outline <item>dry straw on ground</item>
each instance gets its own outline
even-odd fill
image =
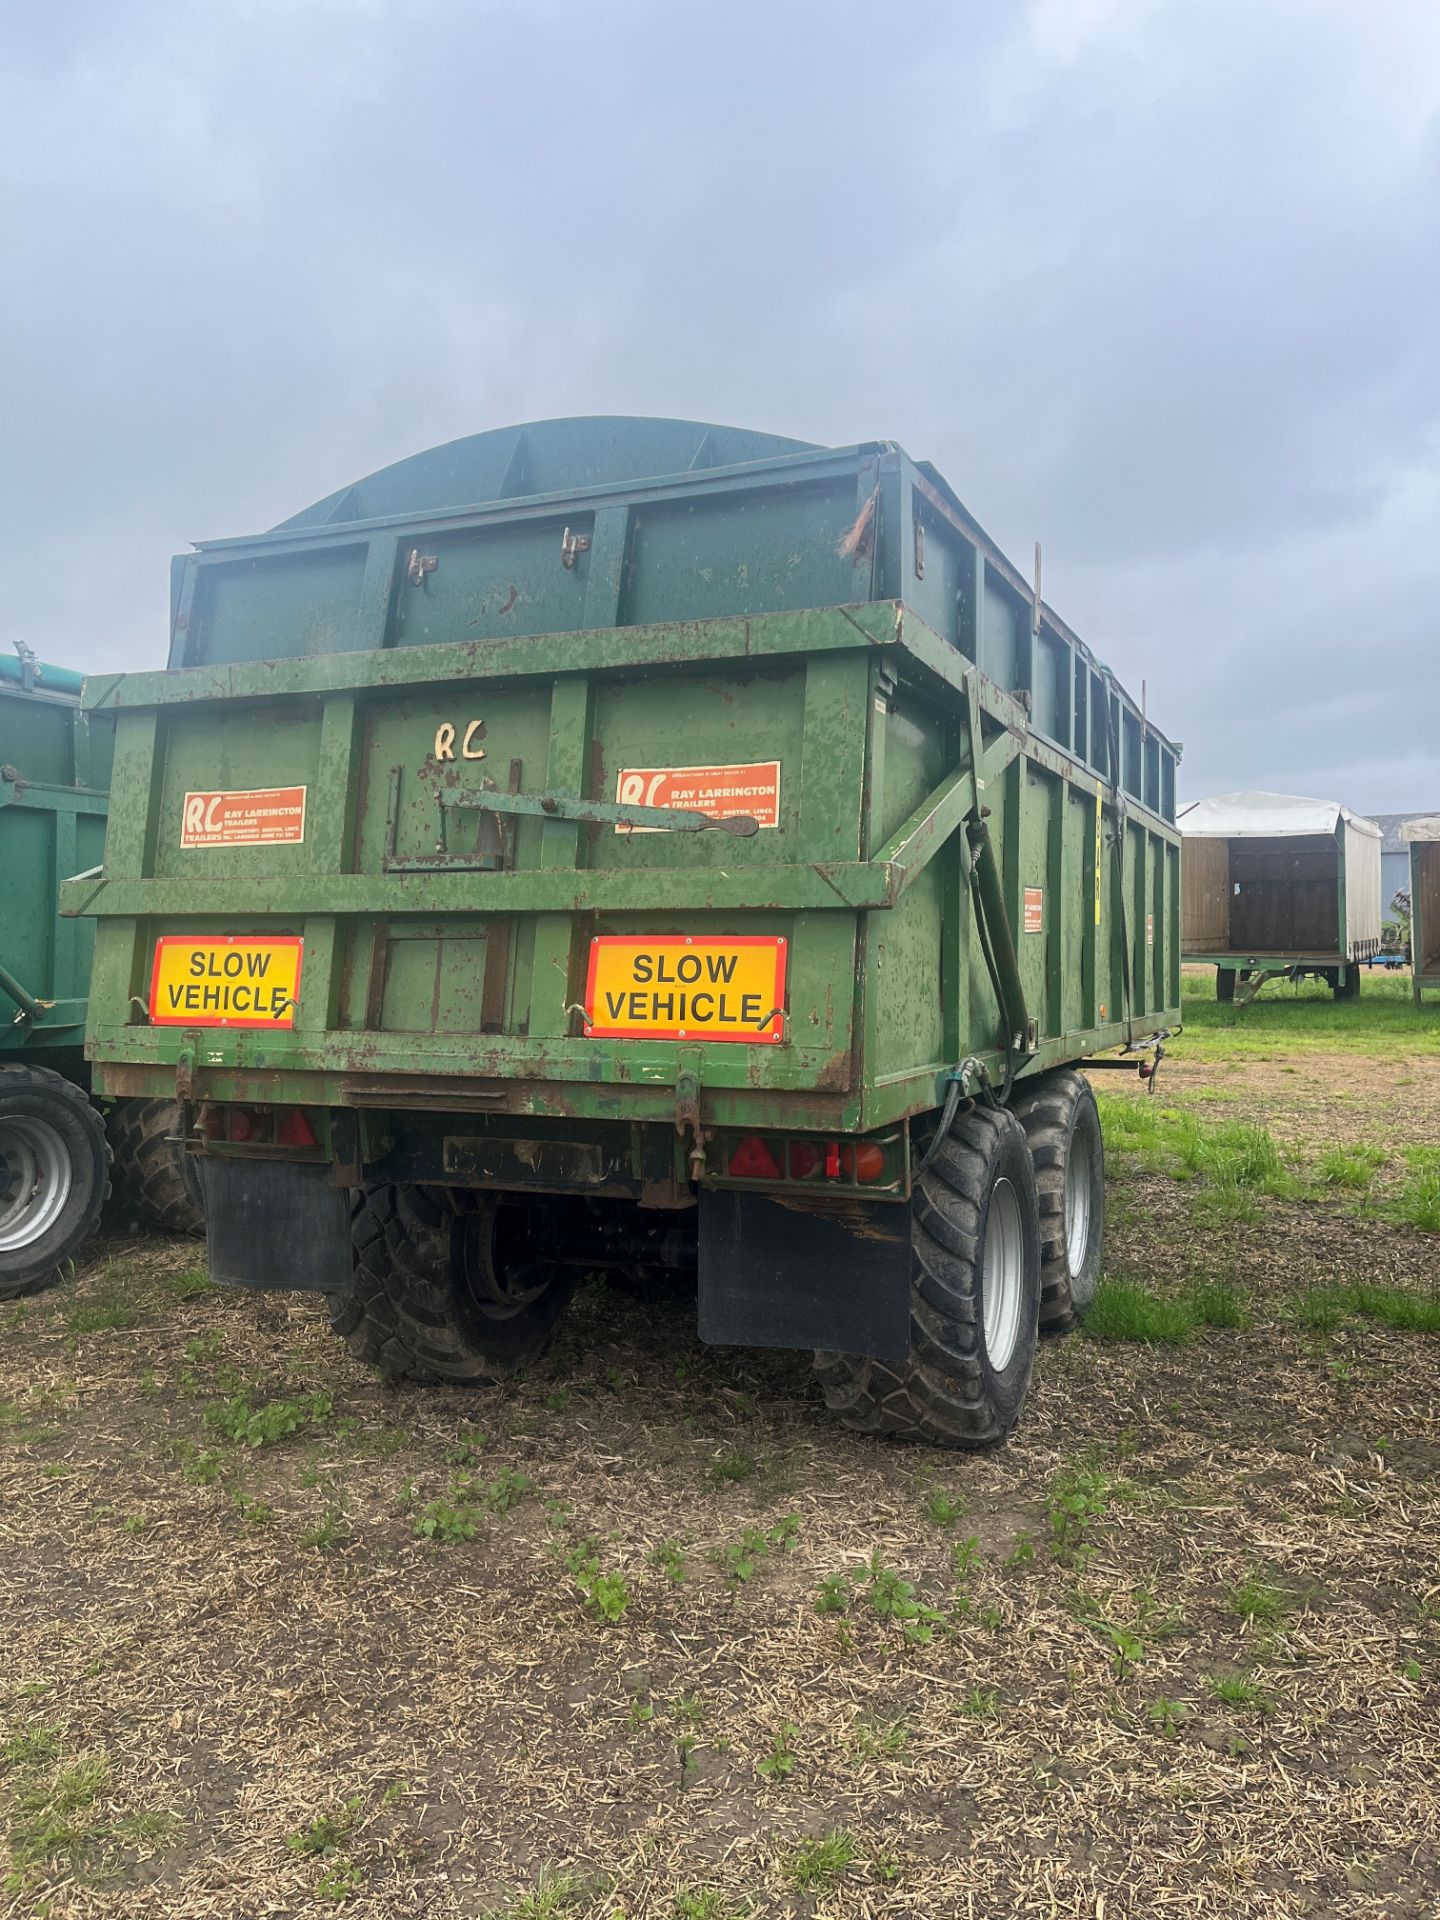
[[[971,1458],[875,1446],[831,1427],[799,1357],[703,1351],[684,1299],[586,1290],[540,1375],[511,1392],[394,1392],[352,1363],[311,1302],[188,1291],[196,1249],[112,1238],[73,1283],[4,1314],[0,1495],[8,1656],[1,1680],[10,1913],[60,1916],[537,1915],[1229,1915],[1434,1914],[1440,1861],[1436,1726],[1440,1692],[1440,1341],[1356,1322],[1306,1327],[1292,1302],[1313,1283],[1377,1276],[1420,1289],[1437,1281],[1437,1238],[1300,1202],[1263,1201],[1260,1222],[1198,1232],[1184,1187],[1122,1169],[1112,1264],[1165,1290],[1217,1279],[1252,1298],[1248,1330],[1203,1329],[1183,1348],[1047,1344],[1023,1430],[1007,1448]],[[294,1410],[294,1430],[259,1448],[227,1437],[205,1414],[236,1400]],[[607,1623],[571,1577],[591,1536],[591,1560],[623,1582],[629,1605]],[[1245,1095],[1303,1144],[1290,1081],[1257,1065]],[[874,1555],[940,1620],[877,1613]],[[1166,1098],[1205,1100],[1215,1074],[1167,1065]],[[416,1524],[438,1502],[474,1535],[426,1540]],[[817,1612],[816,1592],[833,1575],[853,1575],[845,1611]]]

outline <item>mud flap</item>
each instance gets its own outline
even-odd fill
[[[348,1193],[333,1184],[329,1166],[208,1156],[198,1162],[203,1174],[209,1272],[216,1284],[264,1290],[296,1290],[346,1295],[353,1285]]]
[[[909,1205],[854,1200],[815,1205],[746,1191],[701,1189],[699,1205],[699,1334],[705,1343],[835,1351],[899,1363],[909,1354],[911,1249]]]

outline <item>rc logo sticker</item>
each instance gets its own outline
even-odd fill
[[[307,788],[303,785],[267,789],[187,792],[182,805],[180,844],[182,849],[298,844],[304,841]]]

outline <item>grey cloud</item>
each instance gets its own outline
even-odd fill
[[[191,538],[254,529],[415,448],[508,420],[576,411],[696,414],[829,441],[892,436],[937,464],[1013,553],[1045,540],[1048,596],[1185,741],[1188,793],[1245,785],[1319,789],[1371,809],[1440,806],[1435,710],[1440,474],[1440,14],[1424,0],[1357,13],[1333,0],[1185,5],[1136,0],[863,7],[859,5],[467,4],[467,0],[176,7],[136,1],[9,12],[0,28],[6,349],[0,375],[9,459],[0,478],[15,636],[80,667],[151,665],[163,651],[168,555]]]

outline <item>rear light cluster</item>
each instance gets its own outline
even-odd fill
[[[902,1138],[898,1134],[881,1141],[848,1141],[748,1134],[722,1140],[719,1160],[725,1176],[736,1180],[871,1186],[897,1184],[903,1176]]]
[[[237,1144],[282,1146],[296,1148],[313,1148],[319,1144],[316,1132],[305,1111],[298,1107],[283,1108],[212,1104],[204,1108],[200,1129],[207,1140]]]

